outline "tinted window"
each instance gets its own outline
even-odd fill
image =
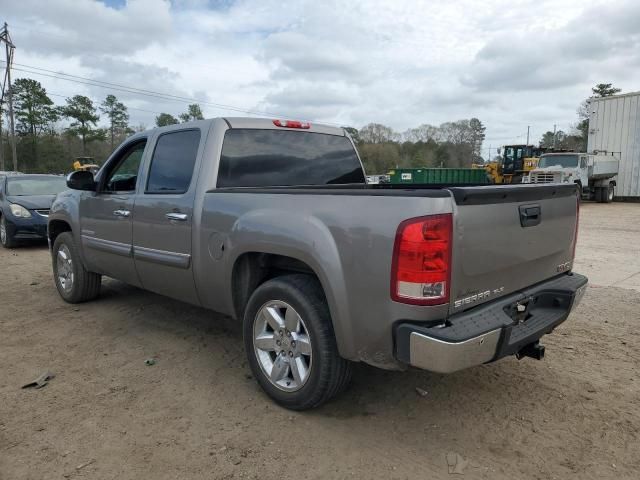
[[[183,193],[187,191],[190,184],[195,163],[200,139],[200,130],[185,130],[164,134],[158,138],[152,159],[146,193]]]
[[[7,195],[16,196],[45,195],[55,195],[67,189],[65,177],[43,176],[34,176],[32,177],[13,177],[7,178]]]
[[[352,144],[347,137],[306,132],[246,129],[233,129],[226,132],[223,144],[217,187],[279,186],[365,183],[363,171]]]
[[[146,144],[146,140],[136,144],[125,152],[115,168],[110,172],[105,184],[103,191],[110,192],[121,191],[119,192],[131,191],[135,191],[139,169]]]

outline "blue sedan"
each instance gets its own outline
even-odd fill
[[[50,175],[34,175],[22,174],[14,175],[0,176],[0,242],[4,248],[11,248],[16,246],[20,240],[33,239],[47,239],[47,221],[50,207],[55,197],[58,193],[67,189],[65,177]]]

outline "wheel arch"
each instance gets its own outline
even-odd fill
[[[49,221],[47,233],[49,241],[50,246],[54,246],[53,245],[56,239],[61,233],[66,232],[73,232],[71,225],[67,221],[59,219],[54,219]]]
[[[230,281],[233,313],[236,319],[242,319],[250,297],[257,288],[268,280],[289,274],[300,273],[312,276],[318,281],[324,297],[327,302],[331,317],[331,321],[339,352],[343,357],[355,359],[355,351],[350,335],[350,327],[348,320],[341,311],[339,300],[335,295],[334,290],[338,283],[342,283],[342,279],[331,280],[329,275],[318,262],[312,260],[301,254],[276,252],[265,249],[246,251],[236,257],[232,267]]]
[[[251,295],[260,285],[273,278],[291,273],[302,273],[311,275],[320,281],[315,270],[303,261],[293,257],[277,254],[254,251],[244,253],[237,257],[232,268],[231,289],[234,313],[237,318],[242,318],[247,304]]]

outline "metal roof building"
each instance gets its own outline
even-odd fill
[[[609,153],[613,152],[620,156],[619,174],[615,193],[616,197],[633,197],[640,198],[640,92],[590,99],[589,111],[588,153],[596,151]]]

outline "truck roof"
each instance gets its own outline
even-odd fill
[[[276,126],[273,121],[276,119],[266,118],[240,117],[225,117],[223,118],[231,128],[267,129],[289,129],[285,127]],[[344,129],[319,123],[302,121],[310,126],[302,130],[303,131],[328,134],[334,135],[345,136],[345,132]],[[282,118],[281,122],[285,122],[287,120]]]
[[[230,128],[262,129],[285,130],[298,130],[304,132],[309,132],[327,134],[331,135],[346,136],[345,130],[339,127],[331,126],[319,123],[302,121],[302,123],[308,124],[309,128],[300,129],[296,128],[289,128],[275,125],[274,122],[277,119],[269,118],[241,117],[217,117],[215,118],[188,122],[179,125],[187,126],[203,126],[212,123],[219,118],[225,121]],[[142,136],[151,131],[156,130],[173,129],[178,125],[169,125],[164,127],[158,127],[133,135],[131,138]],[[288,120],[280,119],[283,123]]]

